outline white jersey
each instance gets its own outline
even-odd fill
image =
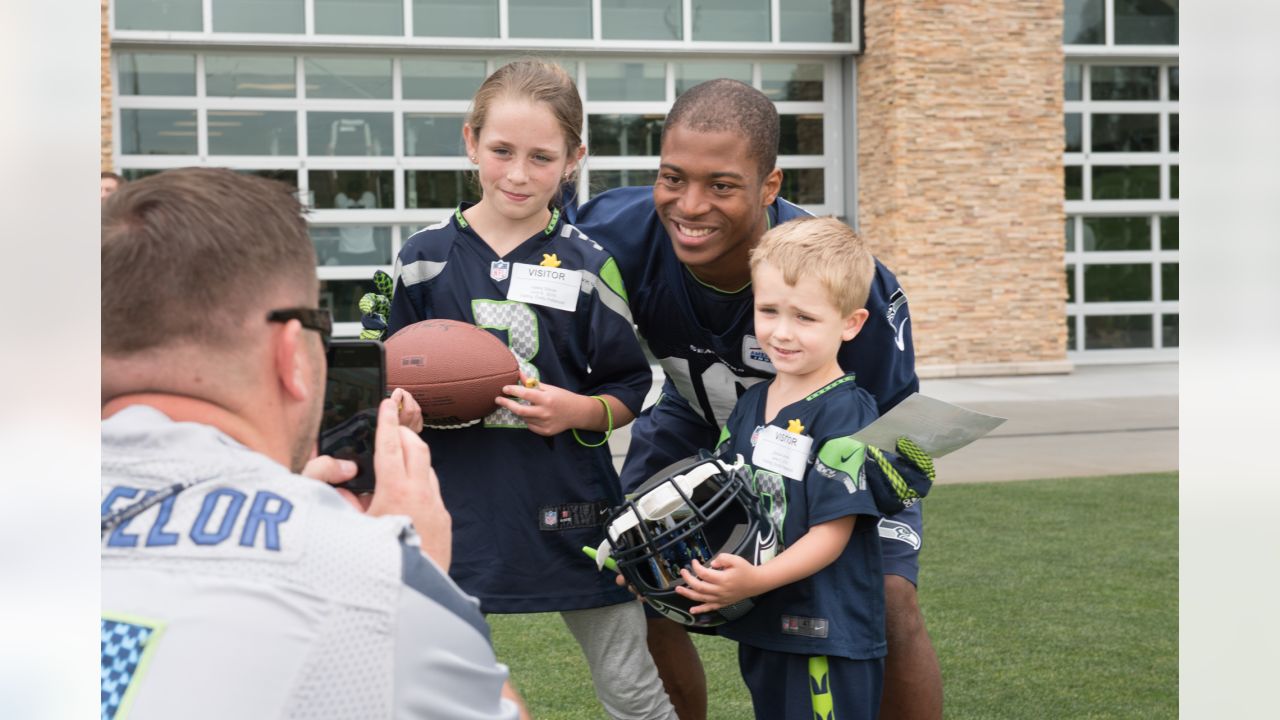
[[[466,595],[420,551],[417,536],[405,517],[370,518],[355,511],[330,486],[296,475],[210,426],[174,422],[151,407],[133,406],[104,421],[102,429],[102,718],[516,718],[516,706],[499,696],[508,672],[494,658],[486,625],[474,599]]]

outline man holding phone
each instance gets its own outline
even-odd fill
[[[395,397],[379,404],[373,464],[378,486],[353,511],[332,488],[297,474],[302,471],[336,484],[354,476],[354,464],[313,456],[321,414],[330,318],[318,305],[314,252],[298,202],[282,184],[223,170],[185,168],[131,183],[103,203],[102,228],[102,716],[211,718],[341,714],[362,717],[444,717],[515,718],[523,713],[502,665],[496,662],[478,606],[447,578],[452,533],[426,445],[401,420]]]

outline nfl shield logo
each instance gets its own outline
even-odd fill
[[[491,263],[490,276],[494,281],[502,281],[507,279],[509,275],[509,263],[504,261],[499,260]]]
[[[555,510],[545,510],[543,521],[547,527],[557,527],[557,516]]]
[[[752,447],[755,447],[757,444],[759,436],[764,426],[757,425],[755,428],[750,438],[750,443]]]

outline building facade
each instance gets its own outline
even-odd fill
[[[103,165],[133,179],[177,166],[221,166],[281,179],[295,186],[309,206],[324,301],[334,311],[340,334],[357,332],[357,301],[375,269],[388,269],[404,238],[475,196],[459,137],[471,95],[486,75],[510,58],[532,53],[557,60],[576,78],[584,100],[589,157],[579,180],[581,198],[615,186],[652,184],[656,175],[662,120],[676,96],[698,81],[725,76],[753,84],[776,102],[782,121],[783,195],[816,213],[837,215],[858,228],[908,289],[921,373],[935,375],[1066,371],[1074,361],[1165,359],[1177,344],[1176,265],[1177,94],[1176,0],[992,0],[984,4],[833,0],[116,0],[103,4]],[[1134,47],[1131,37],[1157,37],[1167,8],[1172,7],[1173,41]],[[1151,245],[1136,247],[1144,228]]]

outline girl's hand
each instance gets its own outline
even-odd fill
[[[522,373],[521,384],[503,386],[504,396],[495,399],[498,405],[511,411],[524,421],[530,431],[543,436],[552,436],[573,428],[582,428],[591,424],[591,413],[600,413],[600,402],[553,385],[529,381]]]

